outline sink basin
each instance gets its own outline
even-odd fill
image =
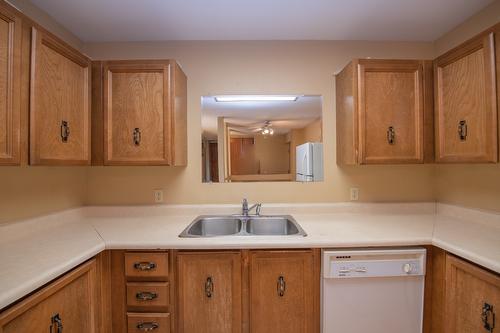
[[[308,236],[305,232],[293,218],[294,217],[286,215],[280,216],[264,216],[252,215],[248,216],[240,215],[228,215],[224,216],[199,216],[190,224],[184,230],[178,237],[196,237],[233,236],[262,236],[266,235],[271,236]]]
[[[178,236],[183,237],[208,237],[229,235],[233,235],[239,233],[242,227],[242,221],[236,217],[228,216],[199,216]]]
[[[248,234],[259,235],[298,235],[305,236],[306,234],[294,219],[290,216],[264,216],[260,217],[252,217],[247,221],[246,226],[246,230]]]

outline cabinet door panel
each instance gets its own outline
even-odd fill
[[[423,95],[422,66],[420,62],[414,61],[379,61],[377,62],[360,62],[359,69],[359,93],[360,123],[361,163],[423,163]]]
[[[183,253],[178,255],[178,286],[179,294],[178,311],[179,317],[178,324],[179,333],[212,333],[241,332],[241,253]]]
[[[20,65],[21,41],[21,20],[0,5],[0,165],[12,165],[19,164],[20,158],[20,81],[21,69]]]
[[[451,255],[447,255],[446,260],[446,309],[445,320],[446,332],[465,333],[486,332],[482,318],[482,314],[485,303],[490,305],[498,318],[500,303],[500,277],[497,276]],[[491,324],[493,320],[491,312],[487,321]]]
[[[0,333],[18,333],[22,332],[39,333],[56,332],[55,328],[50,332],[51,318],[58,313],[64,332],[81,333],[96,333],[96,309],[97,295],[95,291],[96,285],[96,261],[92,260],[64,276],[44,289],[0,315]]]
[[[441,162],[497,162],[497,120],[494,46],[493,33],[486,37],[477,39],[437,59],[435,64],[436,78],[436,102],[437,160]],[[459,126],[461,126],[463,135],[460,135]]]
[[[170,124],[169,111],[169,83],[170,68],[169,64],[145,65],[105,65],[104,98],[104,114],[106,126],[105,131],[105,164],[168,164],[170,156],[170,133],[169,128]]]
[[[79,164],[84,165],[89,163],[90,149],[90,61],[75,51],[57,41],[46,33],[33,28],[32,35],[32,54],[30,104],[30,138],[31,164]],[[67,139],[62,138],[67,134]]]
[[[257,251],[251,253],[250,266],[250,331],[257,333],[280,333],[303,333],[314,332],[314,287],[314,276],[313,257],[310,251],[292,251],[277,252]]]

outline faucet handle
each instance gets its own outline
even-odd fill
[[[261,207],[262,209],[262,204],[260,203],[259,202],[256,206],[256,215],[260,215]]]

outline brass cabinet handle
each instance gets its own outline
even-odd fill
[[[134,263],[134,268],[137,270],[144,271],[148,271],[152,270],[156,268],[156,264],[153,262],[138,262]]]
[[[484,303],[483,305],[481,317],[483,324],[483,326],[486,331],[491,333],[495,327],[495,314],[493,310],[493,306],[487,303]],[[490,323],[490,319],[491,317],[491,321]]]
[[[283,297],[285,293],[286,288],[286,284],[285,280],[283,276],[279,276],[278,280],[277,281],[277,293],[279,297]]]
[[[139,128],[134,128],[133,135],[133,141],[136,146],[139,146],[141,142],[141,132]]]
[[[62,120],[61,123],[60,130],[60,134],[62,142],[64,143],[68,142],[69,137],[70,133],[70,130],[68,121]]]
[[[388,144],[393,145],[395,144],[395,134],[396,136],[395,130],[393,126],[389,126],[387,130],[387,138]]]
[[[63,327],[62,320],[59,314],[57,313],[51,317],[50,333],[52,333],[53,329],[54,327],[55,329],[55,333],[62,333],[63,331]]]
[[[207,298],[211,298],[213,295],[214,289],[214,285],[212,277],[208,276],[205,283],[205,293]]]
[[[458,131],[459,139],[462,141],[466,141],[467,139],[468,132],[467,121],[465,120],[461,120],[459,123],[458,127]]]
[[[158,294],[154,292],[139,292],[137,293],[136,294],[136,299],[142,301],[150,301],[156,299],[158,296]]]
[[[142,322],[138,324],[137,324],[136,328],[141,331],[143,331],[147,332],[155,330],[159,328],[159,324],[155,322]]]

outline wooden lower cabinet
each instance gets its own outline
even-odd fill
[[[465,333],[495,332],[500,328],[494,329],[495,323],[495,314],[498,322],[500,311],[500,276],[496,275],[447,253],[446,258],[445,310],[444,327],[444,332]]]
[[[314,274],[315,270],[312,251],[254,251],[250,255],[250,332],[261,333],[269,332],[276,333],[300,333],[317,332],[316,327],[315,299],[315,283],[319,285],[319,280],[315,281]]]
[[[210,333],[241,332],[241,318],[242,304],[241,283],[242,279],[241,268],[241,252],[193,252],[179,253],[177,257],[178,291],[178,333]]]
[[[73,270],[21,302],[0,314],[0,333],[60,333],[64,332],[79,333],[99,333],[98,324],[98,303],[97,269],[96,260],[93,259]],[[58,329],[57,325],[61,325],[64,329]]]

